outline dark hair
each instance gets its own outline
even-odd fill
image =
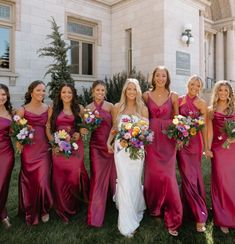
[[[72,84],[67,83],[63,83],[59,88],[58,92],[54,99],[53,104],[53,108],[52,115],[50,121],[51,131],[52,133],[56,132],[56,120],[60,113],[63,109],[63,102],[61,98],[61,92],[63,88],[64,87],[68,87],[71,89],[72,93],[72,100],[70,106],[71,109],[74,116],[74,127],[76,132],[80,131],[79,130],[79,128],[78,124],[81,123],[81,118],[79,115],[80,109],[77,92],[75,88]]]
[[[26,104],[30,103],[32,98],[31,97],[31,93],[33,92],[34,88],[41,84],[45,85],[45,84],[44,82],[39,80],[37,80],[33,81],[28,87],[28,90],[25,94],[25,100],[24,104],[26,105]]]
[[[4,92],[5,92],[7,96],[7,100],[4,105],[7,111],[8,111],[11,116],[12,114],[12,105],[10,101],[10,95],[9,90],[7,86],[1,83],[0,84],[0,89],[4,90]]]
[[[152,88],[153,92],[156,88],[155,77],[156,72],[159,70],[164,70],[166,72],[167,76],[167,80],[165,85],[165,89],[167,89],[170,93],[170,82],[171,84],[170,75],[168,69],[164,66],[157,66],[153,72],[152,79],[152,84],[153,90]]]
[[[104,81],[100,80],[97,80],[93,82],[92,86],[92,90],[95,89],[96,86],[101,85],[105,87],[106,89],[106,85]]]

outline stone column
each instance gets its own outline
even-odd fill
[[[216,34],[216,81],[224,79],[224,39],[223,32],[219,31]]]
[[[226,50],[226,78],[227,80],[231,80],[235,81],[235,33],[233,29],[231,29],[227,31],[227,35]]]
[[[202,11],[200,11],[199,26],[199,47],[200,52],[199,59],[200,75],[204,81],[206,77],[205,76],[206,69],[205,68],[205,31],[204,24],[205,26],[204,17],[204,12]]]

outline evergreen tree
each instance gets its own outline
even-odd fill
[[[59,28],[55,21],[53,17],[50,21],[51,25],[52,33],[48,35],[47,34],[47,39],[51,40],[49,46],[42,48],[38,49],[39,57],[44,56],[50,57],[53,58],[53,63],[51,64],[47,67],[48,69],[45,75],[51,75],[51,81],[46,85],[49,86],[49,96],[52,100],[55,97],[62,82],[63,83],[72,83],[74,86],[74,81],[71,76],[70,71],[71,68],[69,64],[68,66],[67,52],[71,47],[67,45],[63,39],[62,40],[63,33],[62,35],[59,31],[60,26]]]

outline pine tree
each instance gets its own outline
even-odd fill
[[[49,46],[42,48],[38,49],[39,57],[44,56],[50,57],[53,58],[53,63],[51,64],[47,67],[48,69],[44,76],[51,75],[51,81],[46,85],[49,86],[49,96],[52,100],[53,99],[55,98],[58,92],[61,83],[70,83],[74,85],[74,81],[71,76],[70,72],[71,68],[69,64],[68,66],[67,52],[71,47],[67,45],[63,39],[62,40],[63,33],[62,35],[59,31],[60,26],[59,28],[55,21],[53,17],[50,21],[51,25],[52,33],[48,35],[46,39],[52,40],[51,41],[49,45]]]

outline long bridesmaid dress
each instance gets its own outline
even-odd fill
[[[25,109],[24,112],[24,117],[28,120],[28,124],[32,126],[35,129],[33,141],[31,145],[25,145],[21,154],[21,168],[19,178],[19,215],[25,214],[26,220],[27,225],[34,225],[38,224],[39,220],[42,216],[47,214],[52,206],[52,197],[50,187],[51,156],[49,150],[49,146],[47,138],[45,132],[45,127],[47,120],[48,112],[46,111],[39,115],[30,112]]]
[[[213,140],[211,149],[213,153],[213,157],[211,160],[212,164],[211,181],[211,186],[212,208],[213,212],[214,224],[221,227],[235,228],[235,192],[234,188],[235,184],[235,143],[231,144],[229,149],[222,148],[222,145],[226,139],[226,136],[221,132],[225,119],[235,119],[235,113],[231,116],[227,116],[219,112],[215,112],[213,120]]]
[[[8,217],[6,206],[11,175],[14,165],[14,152],[9,133],[11,122],[9,119],[0,117],[0,220],[2,220]]]
[[[164,214],[164,220],[166,228],[172,230],[177,230],[182,222],[182,205],[176,178],[176,149],[175,142],[167,137],[162,131],[168,127],[172,122],[172,116],[173,112],[171,94],[166,102],[159,106],[154,102],[149,93],[148,95],[147,106],[149,110],[150,122],[150,129],[154,131],[154,142],[146,147],[145,171],[144,178],[144,189],[146,204],[151,215],[158,217]]]
[[[53,155],[52,181],[52,185],[54,198],[54,206],[57,214],[64,222],[68,222],[70,217],[76,214],[78,210],[80,201],[88,202],[89,186],[89,180],[87,172],[84,165],[84,148],[83,143],[81,139],[77,140],[78,148],[77,155],[75,154],[70,156],[69,159],[66,158],[62,155]],[[74,133],[74,115],[67,115],[62,111],[59,115],[56,120],[56,127],[57,131],[64,129],[71,135]]]
[[[191,217],[198,223],[205,223],[208,215],[205,201],[206,197],[201,169],[201,165],[203,149],[202,135],[203,134],[199,133],[190,139],[190,144],[186,145],[181,149],[177,153],[177,157],[178,165],[182,181],[181,191],[181,195],[183,206],[184,213],[185,217]],[[200,112],[193,103],[197,97],[191,98],[186,94],[186,103],[179,107],[179,113],[184,116],[188,116],[191,111],[194,115],[199,116]],[[183,97],[178,98],[180,104],[183,98]]]
[[[98,227],[102,226],[104,218],[107,198],[108,194],[109,186],[113,196],[115,192],[116,176],[116,172],[114,160],[114,155],[109,153],[108,152],[106,143],[112,126],[112,118],[111,114],[102,108],[103,102],[99,105],[94,102],[95,108],[99,113],[102,119],[101,125],[92,132],[90,143],[90,161],[91,165],[90,186],[90,190],[88,212],[88,225]]]

